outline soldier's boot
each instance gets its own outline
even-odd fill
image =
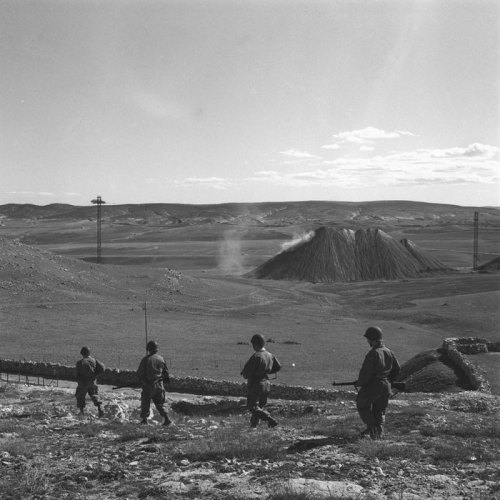
[[[252,428],[256,428],[258,425],[259,421],[259,417],[254,413],[253,413],[250,419],[250,427]]]
[[[172,424],[172,422],[169,417],[167,412],[165,410],[161,412],[160,411],[160,415],[164,418],[163,426],[168,426]]]
[[[370,428],[369,432],[370,434],[370,438],[373,440],[377,440],[381,439],[381,435],[377,426]]]
[[[148,423],[148,419],[146,418],[142,418],[140,423],[144,425],[147,425]]]
[[[268,417],[267,424],[268,422],[268,427],[273,428],[277,426],[278,424],[278,423],[274,418],[270,417]]]
[[[102,404],[100,404],[97,406],[98,410],[98,418],[103,418],[104,416],[104,411],[102,409]]]
[[[84,416],[84,408],[80,408],[79,411],[79,416]]]
[[[371,433],[370,428],[367,428],[360,432],[359,437],[363,438],[366,437],[370,436]]]

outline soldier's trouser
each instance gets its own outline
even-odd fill
[[[86,403],[86,397],[88,393],[93,403],[98,408],[102,403],[98,395],[98,386],[94,383],[90,383],[86,385],[78,385],[76,389],[76,393],[75,394],[77,402],[77,407],[81,410],[85,409]]]
[[[274,422],[274,420],[269,413],[263,409],[267,402],[270,390],[270,384],[268,380],[263,380],[255,382],[248,386],[247,401],[247,406],[251,414],[250,423],[252,427],[256,427],[260,419],[268,422]]]
[[[157,410],[162,417],[168,419],[168,414],[165,405],[165,391],[163,387],[143,387],[141,394],[141,418],[146,420],[149,416],[150,412],[150,404],[152,400]]]
[[[391,393],[390,384],[387,380],[375,380],[367,386],[361,388],[357,395],[356,404],[360,417],[370,431],[371,436],[379,437],[382,433],[385,420],[385,413]]]

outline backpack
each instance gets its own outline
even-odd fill
[[[277,358],[273,356],[273,362],[270,374],[274,374],[281,370],[281,365]]]
[[[96,359],[95,375],[101,375],[105,370],[105,366],[101,362]]]

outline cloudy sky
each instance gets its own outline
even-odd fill
[[[98,194],[108,203],[205,203],[316,200],[363,201],[385,199],[402,199],[473,206],[500,205],[500,65],[500,3],[496,0],[57,0],[1,0],[0,5],[0,204],[18,203],[87,205]]]

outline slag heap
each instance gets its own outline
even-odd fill
[[[426,256],[409,240],[397,241],[379,229],[356,230],[322,227],[316,230],[313,237],[281,252],[251,272],[246,276],[261,279],[288,280],[318,282],[388,280],[419,277],[429,273],[452,271],[436,259]]]

